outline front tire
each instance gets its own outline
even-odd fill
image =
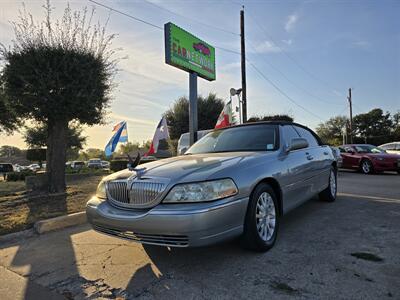
[[[328,186],[326,189],[319,193],[319,196],[320,200],[328,202],[333,202],[336,200],[337,190],[337,170],[332,166],[330,171],[329,182]]]
[[[242,238],[242,244],[245,248],[257,251],[264,252],[272,248],[276,241],[280,218],[278,207],[278,201],[274,191],[271,186],[265,183],[261,183],[254,190],[249,200],[244,227],[244,232]]]
[[[373,165],[372,165],[371,161],[367,160],[369,159],[365,159],[361,161],[360,170],[361,168],[362,173],[366,174],[370,174],[374,173]]]

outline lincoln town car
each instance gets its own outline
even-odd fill
[[[188,149],[185,155],[160,160],[137,166],[131,164],[128,169],[106,176],[98,186],[96,194],[88,201],[86,211],[88,220],[95,230],[110,235],[146,244],[181,247],[194,247],[208,245],[234,238],[240,238],[242,245],[247,248],[258,251],[266,251],[272,247],[276,241],[281,220],[286,213],[315,196],[324,201],[331,202],[335,201],[337,190],[337,163],[330,147],[323,144],[317,135],[307,127],[291,122],[258,122],[234,126],[212,131]]]

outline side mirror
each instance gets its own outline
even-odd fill
[[[293,138],[290,143],[288,147],[287,148],[287,152],[300,149],[307,148],[309,145],[307,140],[303,138]]]

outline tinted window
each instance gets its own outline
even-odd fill
[[[400,150],[400,143],[397,143],[396,146],[396,150]]]
[[[296,131],[300,134],[301,137],[306,139],[308,141],[309,145],[309,147],[315,147],[320,145],[314,136],[310,131],[306,129],[301,127],[295,126]]]
[[[187,154],[206,153],[222,152],[241,151],[271,151],[277,149],[277,127],[273,125],[253,125],[249,126],[244,126],[228,128],[223,130],[216,130],[206,135],[192,146],[187,152]]]
[[[300,137],[296,130],[290,125],[286,125],[282,127],[282,131],[284,139],[288,145],[293,138],[298,138]]]

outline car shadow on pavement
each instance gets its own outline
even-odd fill
[[[251,284],[247,286],[248,291],[240,291],[241,280],[251,280],[255,285],[262,284],[269,290],[266,295],[274,296],[276,292],[273,287],[277,279],[265,269],[265,264],[279,268],[281,264],[279,253],[283,247],[285,251],[295,251],[291,248],[287,249],[285,243],[281,243],[286,233],[302,224],[307,224],[308,217],[317,211],[321,205],[329,205],[316,199],[312,199],[286,215],[282,220],[279,236],[274,248],[267,252],[263,253],[246,250],[241,247],[240,239],[238,238],[212,246],[195,248],[184,248],[164,247],[149,245],[143,245],[144,250],[152,262],[137,270],[130,280],[125,291],[134,298],[138,297],[163,298],[185,298],[198,297],[203,294],[205,298],[219,298],[223,294],[226,299],[238,297],[240,295],[252,295]],[[215,278],[211,287],[208,277]],[[256,274],[262,274],[266,275],[260,280]],[[253,294],[256,299],[261,295]],[[217,293],[213,296],[211,289]],[[251,278],[244,279],[247,275]],[[144,286],[144,282],[149,283]]]
[[[25,291],[24,299],[37,299],[35,292],[37,291],[36,287],[36,283],[42,284],[50,290],[54,290],[60,294],[59,299],[73,299],[73,294],[67,287],[63,288],[63,282],[57,282],[49,284],[51,277],[57,273],[64,273],[65,275],[76,276],[79,272],[76,263],[77,261],[72,243],[71,236],[82,231],[82,227],[75,227],[68,230],[68,235],[61,234],[59,238],[54,238],[57,232],[47,233],[43,235],[36,235],[30,238],[0,245],[0,249],[18,247],[18,249],[8,267],[18,274],[29,278]],[[67,215],[66,196],[62,196],[64,199],[58,199],[59,205],[57,210],[62,211]],[[35,206],[35,201],[28,202],[30,212],[27,218],[33,213],[36,217],[38,212]],[[45,211],[47,216],[52,211]],[[74,291],[75,294],[81,291]]]

